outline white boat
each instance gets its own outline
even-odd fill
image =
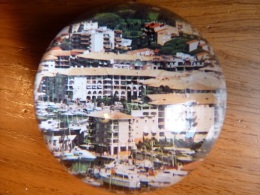
[[[62,152],[60,158],[65,161],[71,161],[79,159],[78,158],[78,156],[76,156],[71,152]]]
[[[158,173],[153,179],[149,181],[149,186],[156,188],[158,188],[167,187],[175,184],[183,179],[188,173],[188,172],[180,170],[172,169],[168,169],[170,170],[165,170],[161,172]]]
[[[81,180],[83,181],[83,182],[93,186],[99,187],[100,186],[103,184],[102,181],[98,181],[92,178],[87,177]]]
[[[67,161],[72,160],[70,161],[75,160],[83,160],[88,161],[90,162],[95,160],[96,158],[97,157],[88,151],[84,150],[83,150],[76,146],[77,147],[75,147],[70,151],[63,151],[60,156],[61,159],[64,160],[69,160]]]
[[[72,154],[78,158],[83,159],[81,160],[94,161],[96,158],[97,157],[90,152],[86,150],[80,149],[80,148],[76,146],[71,152],[74,153]]]
[[[72,130],[81,130],[81,132],[85,132],[87,130],[86,126],[88,125],[88,120],[86,119],[82,119],[84,120],[75,121],[69,124],[69,129]]]
[[[72,112],[77,116],[87,116],[87,113],[85,112],[81,109],[76,109]]]
[[[108,169],[107,172],[100,173],[101,179],[102,177],[103,182],[109,184],[122,187],[134,189],[140,188],[140,179],[137,175],[137,174],[121,170],[122,171],[112,169]]]
[[[41,122],[39,126],[40,126],[41,129],[53,131],[59,131],[60,129],[59,124],[60,126],[60,122],[56,120],[50,119],[49,120],[43,121]]]
[[[193,157],[192,156],[181,154],[183,155],[178,155],[177,158],[179,161],[184,162],[192,162],[193,161]]]
[[[75,114],[73,111],[69,110],[70,111],[62,112],[61,115],[64,116],[74,116]]]

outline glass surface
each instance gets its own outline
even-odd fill
[[[157,7],[134,4],[126,4],[98,12],[84,20],[72,24],[64,28],[53,40],[40,62],[35,82],[35,103],[36,115],[47,146],[57,160],[67,167],[68,172],[75,175],[83,181],[90,185],[117,192],[147,191],[173,185],[181,180],[200,164],[211,149],[221,130],[225,114],[226,100],[226,91],[224,77],[216,56],[207,41],[201,37],[195,28],[175,14]]]

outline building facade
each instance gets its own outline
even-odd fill
[[[102,111],[98,111],[94,112],[89,115],[89,132],[90,136],[91,144],[95,146],[95,152],[102,154],[106,152],[110,155],[119,154],[120,152],[124,152],[131,151],[135,146],[133,136],[133,130],[131,126],[133,118],[132,116],[122,113],[118,111],[108,110],[104,110]]]

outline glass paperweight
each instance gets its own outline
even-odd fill
[[[87,184],[99,187],[103,189],[117,192],[146,191],[173,185],[180,181],[199,165],[210,151],[221,130],[225,114],[226,102],[226,89],[222,70],[211,47],[205,39],[201,37],[195,28],[175,14],[166,10],[153,6],[134,4],[123,4],[97,12],[87,18],[76,22],[66,27],[57,34],[41,59],[35,81],[35,110],[40,130],[49,149],[55,158],[67,168],[68,172],[75,175]]]

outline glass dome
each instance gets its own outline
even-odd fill
[[[90,185],[98,186],[104,189],[115,191],[150,190],[174,185],[185,177],[203,161],[220,133],[224,118],[226,103],[226,89],[222,70],[212,48],[205,39],[201,37],[195,28],[177,15],[168,11],[157,7],[137,4],[125,4],[97,12],[83,20],[78,21],[62,29],[53,40],[43,56],[40,63],[35,81],[35,108],[40,130],[43,134],[45,142],[55,158],[68,168],[69,173],[76,175],[84,182]]]

